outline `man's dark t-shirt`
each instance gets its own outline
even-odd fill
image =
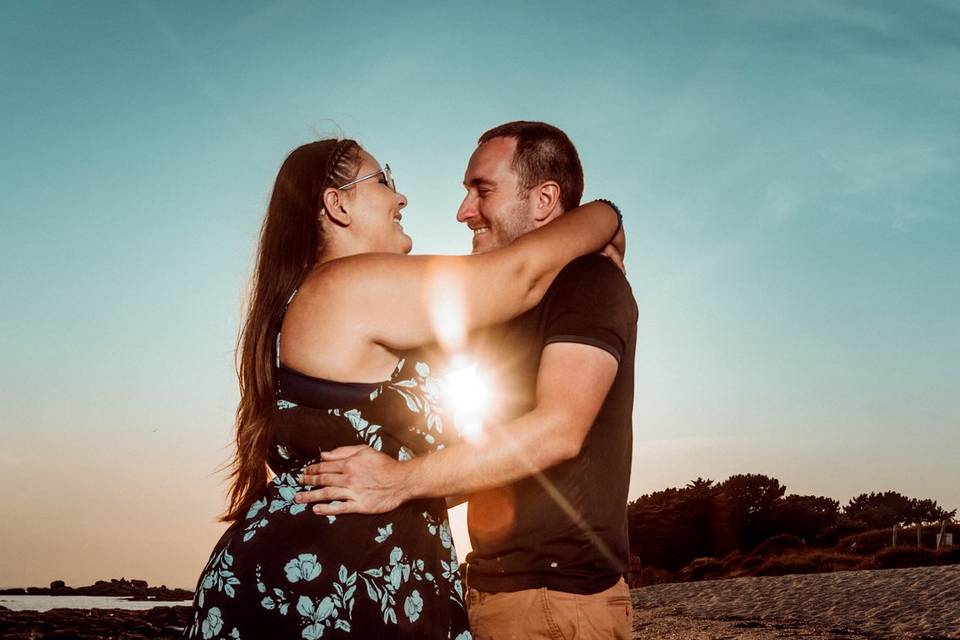
[[[630,287],[622,273],[605,257],[594,255],[576,259],[562,270],[538,306],[505,326],[499,337],[497,381],[507,406],[499,417],[505,421],[533,409],[541,351],[550,343],[565,342],[585,344],[610,352],[619,362],[616,378],[577,457],[512,484],[469,496],[468,521],[473,551],[467,556],[469,587],[489,592],[514,591],[541,587],[578,594],[596,593],[612,586],[628,569],[626,504],[631,465],[634,361],[638,312]],[[581,379],[577,371],[568,371],[570,394],[593,381]]]

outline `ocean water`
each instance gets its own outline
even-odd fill
[[[45,611],[57,608],[86,609],[112,609],[145,610],[160,606],[190,605],[191,601],[160,602],[156,601],[130,601],[121,597],[93,596],[58,596],[36,595],[1,595],[0,600],[0,605],[14,611],[24,611],[28,610]]]

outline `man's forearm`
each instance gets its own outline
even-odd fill
[[[488,427],[487,437],[479,444],[462,442],[404,463],[405,471],[404,487],[407,498],[436,497],[470,493],[506,484],[538,472],[574,456],[578,453],[582,440],[566,430],[561,414],[535,410],[499,427]]]

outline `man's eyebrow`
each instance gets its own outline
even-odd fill
[[[488,186],[493,186],[493,182],[490,181],[484,178],[478,178],[480,177],[463,182],[464,186],[468,188],[472,186],[479,187]]]

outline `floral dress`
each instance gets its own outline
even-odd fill
[[[319,516],[292,499],[298,491],[312,488],[298,484],[300,470],[318,459],[318,451],[363,443],[401,460],[442,446],[451,436],[439,399],[443,381],[433,376],[429,362],[407,355],[386,382],[371,384],[338,383],[309,377],[281,365],[277,357],[278,416],[269,464],[275,476],[241,522],[233,523],[215,547],[195,589],[193,622],[184,630],[184,638],[276,639],[287,638],[437,638],[461,640],[470,639],[462,583],[443,499],[417,499],[381,515]]]

